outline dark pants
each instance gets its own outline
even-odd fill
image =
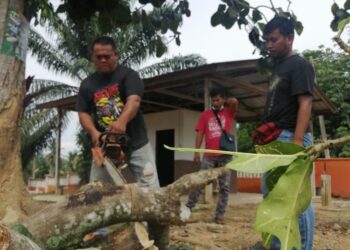
[[[218,219],[222,219],[226,210],[228,202],[229,193],[230,187],[230,170],[226,170],[223,174],[218,177],[219,190],[215,218]],[[224,155],[225,156],[209,156],[203,157],[200,168],[200,171],[205,170],[211,169],[216,167],[220,167],[225,165],[232,160],[232,156],[228,156]],[[190,193],[188,201],[186,205],[188,207],[191,209],[195,206],[202,192],[202,188],[199,188]]]

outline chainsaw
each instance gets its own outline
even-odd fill
[[[124,133],[119,133],[110,131],[106,131],[100,135],[98,141],[98,145],[92,148],[92,152],[93,160],[97,167],[105,167],[107,171],[113,180],[116,185],[123,185],[127,183],[121,171],[121,170],[127,166],[126,159],[126,154],[129,148],[129,137]]]

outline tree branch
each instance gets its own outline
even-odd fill
[[[129,184],[122,186],[114,186],[97,182],[92,183],[83,187],[80,191],[74,194],[66,200],[47,206],[42,210],[28,218],[23,224],[29,231],[35,239],[46,243],[48,248],[64,249],[75,246],[79,243],[84,235],[96,229],[121,222],[140,221],[146,221],[163,225],[186,223],[190,214],[188,210],[181,202],[181,196],[196,188],[203,186],[214,180],[226,170],[224,167],[201,171],[183,176],[172,184],[160,189],[153,189],[141,188],[136,184]],[[6,243],[5,238],[0,238],[0,245]]]
[[[314,155],[322,152],[326,149],[330,148],[334,146],[343,145],[341,144],[349,143],[350,141],[350,136],[345,136],[347,137],[342,137],[337,139],[326,141],[327,142],[317,144],[312,147],[311,147],[307,153],[310,155]]]
[[[341,49],[349,55],[350,55],[350,46],[349,46],[340,38],[341,37],[337,35],[337,37],[336,35],[333,39],[338,45]]]

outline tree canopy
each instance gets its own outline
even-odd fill
[[[350,135],[350,79],[349,77],[350,73],[349,69],[350,61],[350,57],[343,53],[336,52],[331,49],[322,47],[318,50],[314,51],[305,51],[303,55],[312,62],[315,68],[317,79],[317,84],[326,95],[338,109],[336,114],[328,115],[325,118],[326,131],[329,138],[337,138]],[[344,147],[331,149],[332,156],[341,157],[350,157],[350,149],[349,145],[344,145]],[[315,123],[316,138],[320,138],[320,134],[318,128]]]

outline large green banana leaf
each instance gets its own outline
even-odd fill
[[[288,142],[274,141],[275,142],[261,146],[262,145],[257,145],[256,144],[255,149],[258,154],[281,154],[285,155],[296,154],[300,153],[305,152],[305,148],[299,145],[292,143]],[[287,170],[288,166],[288,165],[284,166],[283,166],[269,170],[266,174],[266,185],[268,190],[272,190],[274,186],[282,174]]]
[[[301,243],[298,220],[299,215],[306,210],[310,203],[312,197],[310,176],[312,171],[312,159],[304,152],[303,157],[299,157],[288,166],[281,168],[272,169],[268,173],[266,180],[267,185],[270,191],[266,198],[258,205],[255,227],[257,231],[262,233],[263,240],[266,247],[270,244],[272,235],[277,236],[281,243],[281,249],[289,250],[292,249],[301,249]],[[292,143],[275,141],[275,143],[262,146],[255,146],[258,153],[265,153],[269,154],[273,153],[282,154],[298,154],[307,150],[303,147]]]
[[[285,173],[281,176],[273,189],[262,202],[258,205],[255,227],[256,231],[263,233],[264,242],[268,245],[269,242],[272,235],[277,236],[281,242],[281,249],[286,250],[297,249],[301,249],[301,242],[298,221],[298,217],[302,212],[306,210],[310,203],[312,194],[311,193],[311,186],[310,175],[312,171],[312,160],[308,157],[304,159],[298,157],[288,168]]]
[[[262,154],[246,153],[225,151],[215,150],[197,149],[191,148],[179,148],[171,147],[164,145],[165,148],[172,150],[183,152],[197,152],[202,153],[206,152],[211,153],[216,153],[235,156],[233,160],[226,165],[226,167],[234,170],[247,172],[250,173],[263,173],[269,170],[274,168],[283,166],[287,166],[293,162],[298,157],[302,156],[302,154],[286,155],[266,154]]]

